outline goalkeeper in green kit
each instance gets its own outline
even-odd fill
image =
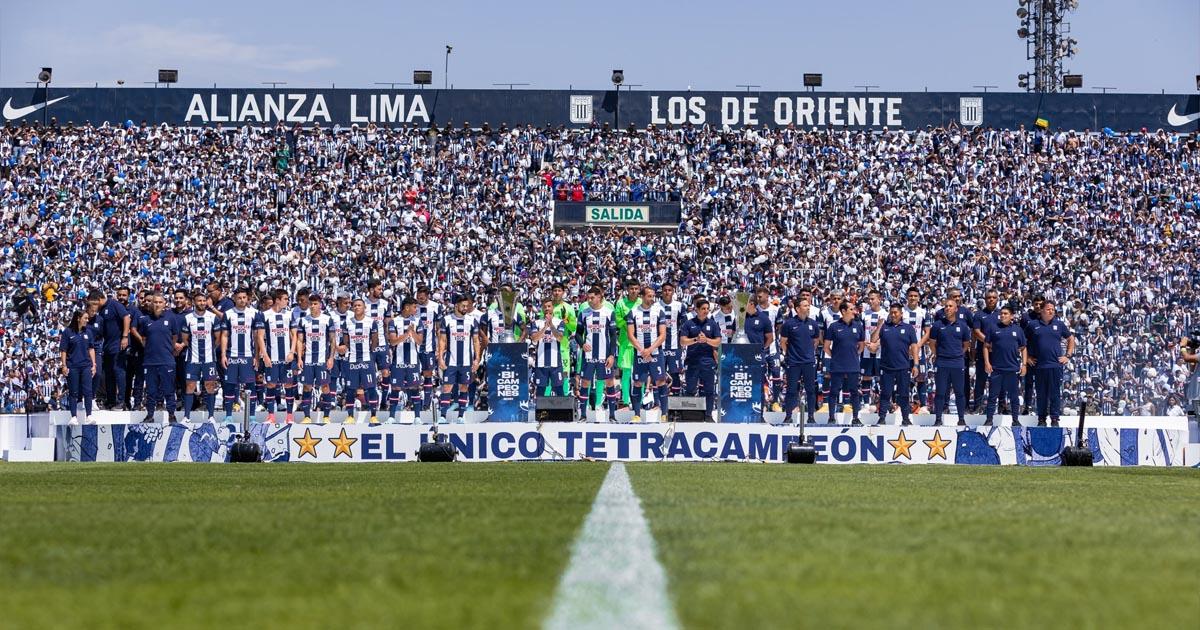
[[[574,337],[577,326],[576,308],[564,300],[566,293],[566,287],[561,283],[556,283],[552,286],[551,293],[553,316],[564,322],[565,333],[560,343],[563,370],[565,373],[561,395],[567,396],[571,395],[571,384],[569,376],[571,363],[570,348],[570,340]]]
[[[626,315],[639,303],[640,295],[640,284],[632,278],[627,278],[624,283],[626,294],[618,299],[614,309],[614,316],[618,331],[618,366],[621,372],[622,404],[627,407],[630,403],[631,378],[633,365],[634,351],[632,343],[628,336],[627,330]]]

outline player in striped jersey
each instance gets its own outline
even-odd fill
[[[405,298],[401,303],[399,316],[390,320],[387,340],[391,349],[391,366],[390,370],[391,388],[389,395],[389,420],[394,422],[400,405],[401,390],[403,389],[416,415],[415,423],[420,423],[420,415],[422,407],[419,349],[425,337],[424,323],[417,313],[417,302],[411,298]]]
[[[393,315],[390,305],[387,299],[382,296],[384,292],[381,280],[377,279],[370,279],[367,285],[367,295],[364,299],[367,316],[373,318],[378,324],[373,357],[381,378],[379,385],[383,399],[387,399],[390,388],[390,360],[387,341],[386,337],[389,323]]]
[[[185,289],[177,288],[172,292],[172,306],[169,312],[176,317],[182,326],[187,315],[192,312],[192,296]],[[176,400],[183,402],[186,397],[186,382],[187,354],[186,350],[176,355],[175,385]],[[183,414],[186,419],[193,409],[189,407],[183,407]]]
[[[931,324],[927,310],[920,305],[921,293],[916,287],[910,287],[906,293],[906,302],[902,309],[902,318],[903,322],[912,326],[923,339]],[[917,407],[926,406],[928,399],[928,365],[929,357],[927,348],[922,345],[919,349],[918,374],[916,378],[917,400]]]
[[[860,361],[861,378],[860,387],[860,398],[863,402],[863,406],[869,405],[872,399],[874,382],[876,377],[881,375],[880,358],[880,344],[873,340],[873,336],[880,329],[887,318],[888,312],[881,307],[881,291],[872,288],[868,293],[867,303],[862,307],[861,317],[863,321],[868,341],[865,346]]]
[[[562,393],[563,377],[561,347],[560,343],[566,333],[564,321],[555,316],[555,304],[551,298],[542,299],[542,316],[534,321],[528,328],[534,354],[534,398],[543,396],[548,385],[553,396]]]
[[[457,386],[457,400],[459,407],[458,421],[461,422],[467,408],[470,384],[478,368],[482,353],[481,338],[477,319],[470,314],[472,300],[467,295],[458,295],[453,298],[454,312],[442,319],[440,324],[437,356],[443,376],[443,385],[438,418],[446,418],[451,405],[454,390]]]
[[[263,368],[266,395],[267,421],[275,424],[275,412],[281,398],[280,390],[292,387],[294,383],[292,366],[295,359],[296,326],[289,307],[277,295],[273,297],[272,307],[261,314],[264,325],[257,333],[262,351],[260,358]],[[293,395],[289,389],[284,399],[285,403],[286,422],[290,425],[293,421],[292,409]]]
[[[349,294],[343,292],[338,294],[335,300],[334,311],[330,314],[338,325],[339,335],[343,333],[353,315],[351,308],[351,298]],[[330,376],[331,388],[335,393],[335,397],[340,395],[344,388],[344,381],[347,370],[347,362],[343,353],[336,353],[333,371]],[[342,344],[339,339],[339,346]]]
[[[378,407],[377,372],[373,358],[375,349],[374,345],[377,338],[376,328],[379,324],[375,319],[366,315],[366,302],[362,298],[352,301],[352,314],[342,332],[342,347],[338,350],[346,356],[345,388],[343,394],[343,405],[348,415],[344,423],[351,424],[355,423],[354,409],[356,400],[360,394],[371,415],[370,424],[376,424]]]
[[[666,340],[663,345],[663,353],[665,369],[669,380],[669,395],[674,396],[679,394],[682,386],[683,354],[679,341],[679,329],[686,320],[686,312],[683,302],[675,299],[676,286],[668,281],[661,286],[662,296],[660,304],[667,318]]]
[[[259,312],[249,305],[249,291],[245,288],[237,288],[233,297],[234,307],[225,311],[221,320],[221,332],[219,346],[220,361],[225,373],[223,388],[223,399],[226,424],[233,424],[233,406],[241,390],[251,391],[255,381],[256,372],[255,368],[256,358],[261,354],[255,330],[265,327]]]
[[[722,295],[717,301],[718,308],[711,316],[721,330],[722,343],[731,343],[736,333],[736,315],[734,312],[734,305],[731,297],[727,295]]]
[[[633,409],[633,422],[640,422],[643,397],[643,384],[652,385],[656,388],[656,397],[660,408],[664,409],[668,389],[664,358],[661,349],[666,340],[667,314],[656,301],[654,288],[644,284],[641,288],[641,301],[626,314],[627,335],[631,342],[635,352],[633,366],[632,386],[630,392]]]
[[[215,414],[215,395],[218,379],[217,368],[217,334],[221,324],[217,315],[209,310],[208,297],[203,291],[196,291],[192,298],[193,310],[183,317],[182,341],[186,348],[184,403],[184,414],[186,419],[192,410],[197,387],[200,382],[204,383],[204,403],[207,414],[206,420],[213,423]]]
[[[598,380],[603,380],[606,384],[605,396],[607,403],[609,420],[614,420],[619,394],[613,374],[613,367],[616,357],[618,339],[616,321],[613,309],[604,304],[602,290],[595,286],[588,290],[588,304],[580,310],[577,320],[577,342],[582,350],[582,364],[578,397],[579,401],[581,418],[586,419],[586,412],[590,402],[592,385]]]
[[[266,402],[266,387],[267,373],[268,369],[262,359],[261,355],[256,355],[256,377],[253,391],[254,405],[253,409],[256,413],[259,408],[265,410]],[[274,295],[260,286],[260,290],[265,292],[259,298],[256,309],[260,316],[265,312],[272,309],[274,304]]]
[[[321,420],[326,424],[333,402],[333,395],[330,388],[331,376],[335,363],[339,324],[336,318],[323,312],[323,301],[319,295],[310,295],[307,300],[309,304],[308,312],[298,320],[297,342],[299,346],[299,357],[297,363],[300,372],[303,389],[300,407],[303,423],[309,423],[315,392],[319,391],[320,399],[317,404]]]
[[[443,314],[443,306],[439,303],[430,300],[430,289],[426,286],[419,286],[416,291],[415,296],[417,304],[417,315],[421,320],[426,333],[422,342],[419,347],[419,357],[422,373],[423,402],[425,408],[434,409],[434,402],[438,364],[437,354],[438,334],[434,334],[439,330],[440,321]]]
[[[290,415],[295,402],[298,398],[298,387],[300,378],[299,363],[299,348],[298,327],[300,315],[291,301],[291,297],[287,291],[282,289],[277,289],[274,293],[274,310],[286,313],[289,317],[294,332],[293,339],[293,353],[295,357],[287,366],[289,381],[285,386],[285,396],[288,401],[287,410]],[[305,298],[307,303],[307,294]]]

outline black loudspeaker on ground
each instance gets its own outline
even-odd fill
[[[1060,455],[1061,466],[1084,466],[1089,467],[1093,466],[1093,455],[1084,438],[1085,432],[1085,419],[1087,403],[1087,399],[1081,398],[1080,402],[1079,421],[1076,443],[1065,447]]]
[[[574,398],[567,396],[546,396],[537,398],[535,402],[535,418],[537,422],[572,422],[576,419],[575,415],[578,407]]]
[[[814,464],[816,459],[816,454],[815,447],[808,442],[804,435],[804,426],[802,422],[800,425],[800,432],[798,441],[790,444],[786,452],[786,461],[790,464]]]
[[[260,446],[250,440],[248,432],[234,442],[230,449],[230,461],[236,463],[254,463],[262,461],[262,450]]]
[[[457,451],[453,445],[449,442],[446,435],[438,433],[435,425],[432,436],[432,440],[423,444],[418,448],[417,455],[418,462],[452,462],[456,460],[457,455]]]

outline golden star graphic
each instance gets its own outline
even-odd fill
[[[947,460],[945,449],[952,442],[948,440],[943,440],[940,436],[940,432],[935,430],[935,437],[931,440],[923,440],[923,442],[929,449],[929,460],[939,455],[942,459]]]
[[[303,457],[306,453],[312,455],[316,460],[317,456],[316,451],[316,446],[323,438],[314,438],[311,434],[311,430],[306,427],[303,438],[293,438],[293,440],[300,448],[298,459]]]
[[[911,460],[910,449],[917,441],[906,439],[903,429],[896,440],[888,440],[888,444],[893,447],[894,451],[893,455],[893,459],[898,459],[901,455]]]
[[[346,430],[342,427],[339,438],[330,438],[329,440],[336,448],[334,458],[343,454],[352,459],[353,457],[350,447],[359,440],[356,438],[351,438],[346,435]]]

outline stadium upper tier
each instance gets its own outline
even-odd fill
[[[366,125],[340,129],[200,129],[164,126],[7,127],[0,131],[0,274],[6,299],[32,291],[37,318],[4,310],[0,355],[6,378],[1,395],[10,406],[27,367],[50,396],[58,387],[56,334],[87,289],[122,286],[193,289],[215,278],[232,285],[358,293],[377,276],[398,296],[420,284],[478,295],[508,279],[528,298],[563,280],[572,296],[593,281],[611,290],[627,274],[649,283],[674,280],[686,295],[766,285],[783,297],[806,285],[820,290],[880,288],[889,301],[916,285],[929,309],[949,287],[959,286],[971,303],[992,287],[1025,306],[1035,293],[1054,297],[1081,341],[1065,389],[1070,401],[1080,390],[1102,399],[1107,413],[1165,412],[1184,385],[1176,344],[1197,319],[1199,182],[1197,137],[1159,132],[1123,135],[946,129],[880,133],[662,127],[628,134],[591,129],[389,130]],[[676,231],[642,233],[626,230],[555,232],[548,227],[553,201],[594,195],[637,201],[648,191],[667,191],[682,204],[683,220]]]

